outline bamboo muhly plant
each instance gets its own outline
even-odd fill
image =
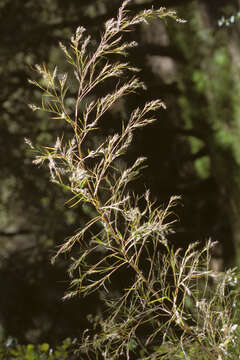
[[[146,10],[133,16],[125,9],[129,1],[124,1],[118,12],[117,18],[108,20],[97,46],[90,36],[85,36],[85,29],[79,26],[68,47],[62,44],[60,46],[71,68],[68,74],[59,72],[57,66],[52,72],[45,66],[36,65],[36,69],[41,77],[40,81],[29,81],[43,92],[41,106],[31,105],[32,110],[42,110],[48,112],[55,121],[65,121],[72,130],[72,137],[67,139],[62,136],[57,137],[55,145],[40,148],[33,162],[38,165],[47,162],[49,167],[51,181],[61,186],[72,195],[68,202],[71,208],[84,205],[89,207],[91,216],[85,226],[70,238],[64,241],[53,260],[62,253],[72,252],[72,262],[69,268],[69,273],[72,278],[70,288],[65,296],[65,300],[78,294],[87,295],[96,291],[101,292],[108,310],[98,321],[98,332],[92,336],[85,331],[79,350],[89,358],[120,359],[140,358],[149,359],[179,358],[180,354],[190,354],[189,346],[195,343],[197,351],[216,360],[223,350],[218,346],[221,342],[221,332],[216,338],[211,331],[214,326],[221,327],[224,320],[229,319],[225,329],[231,329],[230,308],[225,306],[224,299],[215,293],[215,302],[207,303],[205,299],[210,272],[209,267],[209,253],[212,246],[211,241],[200,251],[195,243],[184,251],[174,251],[168,242],[167,237],[173,226],[173,209],[179,197],[172,197],[166,207],[158,207],[152,202],[149,190],[142,196],[137,196],[129,190],[128,185],[139,173],[146,158],[139,158],[130,166],[123,169],[119,166],[118,159],[126,152],[132,141],[134,130],[150,124],[156,120],[152,115],[165,109],[165,104],[160,100],[153,100],[134,110],[129,116],[128,121],[122,120],[119,133],[109,136],[101,142],[97,141],[97,132],[106,113],[117,101],[125,96],[144,88],[144,84],[136,76],[138,69],[120,59],[127,56],[127,51],[136,46],[136,42],[124,42],[124,34],[133,30],[137,24],[147,23],[153,18],[171,18],[179,22],[183,22],[174,12],[163,8]],[[109,289],[115,276],[124,271],[128,274],[127,286],[122,288],[114,296]],[[105,95],[99,97],[99,87],[111,78],[112,89]],[[74,85],[77,89],[74,105],[70,106],[68,100],[69,88]],[[206,313],[212,314],[212,310],[216,316],[206,321]]]

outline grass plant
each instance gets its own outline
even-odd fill
[[[215,245],[209,240],[202,248],[196,242],[184,250],[173,248],[168,241],[168,233],[174,231],[174,223],[177,218],[173,210],[180,197],[172,196],[167,206],[158,206],[151,199],[151,194],[148,189],[141,197],[129,190],[128,184],[138,176],[147,159],[141,157],[128,167],[119,166],[119,158],[125,154],[131,144],[135,130],[149,125],[159,117],[166,107],[163,101],[155,99],[134,110],[127,119],[120,119],[120,131],[100,141],[97,135],[107,111],[122,98],[146,88],[137,76],[139,70],[125,61],[129,50],[137,46],[136,41],[126,42],[123,37],[140,24],[148,24],[153,17],[162,20],[169,18],[182,24],[174,11],[163,8],[146,10],[133,15],[125,9],[130,1],[124,1],[115,19],[108,19],[98,42],[90,37],[83,27],[78,27],[68,46],[60,45],[70,69],[68,73],[61,73],[56,66],[52,72],[46,65],[35,65],[41,80],[30,82],[42,90],[42,105],[29,105],[34,110],[49,112],[53,121],[66,122],[72,130],[72,138],[58,135],[55,144],[36,149],[29,140],[25,140],[37,152],[34,161],[35,165],[48,164],[51,182],[55,183],[71,194],[67,204],[72,207],[88,207],[90,220],[70,238],[65,240],[59,248],[53,261],[61,254],[68,253],[72,254],[69,269],[71,284],[64,300],[80,294],[85,296],[97,291],[101,296],[108,310],[100,316],[93,319],[97,332],[85,331],[79,346],[80,357],[99,359],[223,359],[227,358],[229,346],[234,346],[237,327],[233,319],[233,304],[237,297],[228,295],[229,283],[235,275],[232,271],[213,281],[216,276],[209,268],[211,248]],[[126,274],[126,286],[121,287],[117,293],[111,291],[112,282],[120,274]],[[100,97],[99,90],[106,82],[109,91]],[[68,102],[74,90],[77,89],[74,101]]]

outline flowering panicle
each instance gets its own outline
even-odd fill
[[[63,242],[53,260],[60,254],[73,251],[69,273],[72,278],[70,288],[64,299],[80,294],[87,295],[95,291],[99,291],[109,310],[95,327],[101,331],[93,337],[85,335],[79,350],[86,353],[88,358],[99,358],[99,354],[105,359],[128,359],[132,358],[157,359],[181,358],[183,353],[187,354],[190,343],[195,342],[199,350],[200,358],[219,359],[226,351],[228,344],[234,344],[236,327],[231,321],[231,309],[225,305],[226,290],[230,280],[226,277],[216,288],[216,292],[212,300],[207,302],[207,289],[208,279],[212,274],[208,268],[212,243],[208,242],[199,252],[197,243],[191,245],[184,250],[174,250],[168,240],[169,233],[173,232],[173,224],[176,220],[174,209],[180,198],[174,195],[166,206],[159,207],[152,200],[148,189],[143,196],[138,196],[128,190],[128,184],[136,178],[144,166],[145,158],[140,156],[130,167],[120,165],[119,158],[124,154],[132,143],[134,131],[156,121],[161,111],[167,108],[162,100],[152,100],[133,110],[128,120],[123,119],[119,132],[103,139],[95,135],[107,111],[121,98],[146,87],[135,75],[139,70],[125,61],[121,61],[121,56],[127,56],[127,51],[137,45],[136,41],[124,42],[125,33],[133,30],[134,24],[147,23],[153,18],[171,18],[181,23],[175,12],[164,8],[145,10],[133,16],[125,9],[131,0],[124,0],[116,17],[107,21],[100,42],[96,45],[83,27],[79,26],[71,39],[70,48],[61,43],[60,47],[72,69],[71,74],[59,72],[57,67],[51,72],[44,66],[36,65],[36,70],[41,76],[41,82],[29,81],[34,85],[38,86],[43,92],[41,107],[30,105],[33,111],[40,109],[49,113],[54,121],[65,121],[72,130],[72,137],[58,135],[54,145],[37,150],[37,154],[33,162],[38,165],[48,162],[51,181],[58,184],[71,194],[67,204],[71,207],[81,206],[90,219],[71,237]],[[120,289],[118,297],[111,293],[109,285],[117,272],[126,274],[126,284]],[[110,77],[113,85],[107,94],[97,97],[95,89]],[[159,350],[162,340],[169,344],[167,357]],[[76,95],[71,109],[68,101],[71,96],[76,85]],[[26,143],[33,149],[31,141],[26,139]],[[213,329],[217,329],[217,336],[213,336]],[[67,91],[74,81],[71,93]],[[224,340],[224,336],[228,337],[228,343]],[[171,350],[174,343],[175,350]]]

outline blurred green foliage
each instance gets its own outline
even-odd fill
[[[73,360],[78,358],[74,355],[75,351],[74,349],[76,344],[76,340],[72,340],[68,338],[63,341],[62,344],[53,349],[48,343],[43,343],[39,345],[27,344],[29,345],[19,345],[13,338],[9,338],[4,342],[2,341],[0,345],[0,359],[3,360],[5,359],[12,360],[68,360],[66,359]]]

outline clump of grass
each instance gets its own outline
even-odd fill
[[[133,16],[125,9],[129,1],[124,1],[118,12],[117,18],[106,21],[100,41],[95,45],[83,27],[78,27],[68,46],[59,44],[71,69],[68,74],[59,72],[57,66],[52,72],[45,66],[36,65],[36,70],[41,76],[40,82],[30,81],[43,91],[41,106],[29,105],[34,110],[47,111],[55,121],[64,121],[72,128],[72,138],[57,137],[55,144],[41,149],[33,161],[36,165],[48,162],[51,181],[59,185],[72,194],[68,202],[71,207],[87,205],[91,215],[86,225],[60,246],[54,259],[61,254],[68,252],[73,254],[69,272],[72,279],[70,288],[64,298],[68,299],[78,294],[87,295],[98,290],[104,299],[108,312],[96,320],[99,332],[92,336],[86,331],[83,336],[79,351],[89,357],[111,359],[129,358],[148,359],[167,359],[192,358],[199,354],[199,359],[222,359],[226,354],[229,344],[234,344],[236,327],[232,322],[231,298],[226,295],[227,277],[214,283],[214,293],[209,290],[209,278],[214,275],[209,269],[210,251],[213,244],[209,241],[203,249],[199,250],[198,244],[192,244],[185,251],[175,250],[168,243],[168,233],[173,231],[174,207],[180,198],[173,196],[166,207],[159,207],[152,201],[149,189],[140,197],[128,190],[128,184],[137,177],[146,159],[138,158],[130,167],[120,168],[117,161],[127,150],[132,141],[134,131],[150,124],[156,120],[153,114],[158,113],[166,108],[162,100],[153,100],[134,110],[127,121],[122,120],[120,132],[108,137],[101,142],[93,141],[107,111],[121,98],[146,87],[137,77],[138,69],[121,59],[138,43],[124,41],[124,34],[133,30],[135,25],[148,22],[153,18],[171,18],[181,23],[175,12],[163,8],[146,10]],[[112,278],[125,271],[128,275],[127,284],[114,296],[110,290]],[[98,96],[97,89],[111,77],[112,88],[105,96]],[[67,100],[72,88],[77,88],[74,105],[70,106]]]

